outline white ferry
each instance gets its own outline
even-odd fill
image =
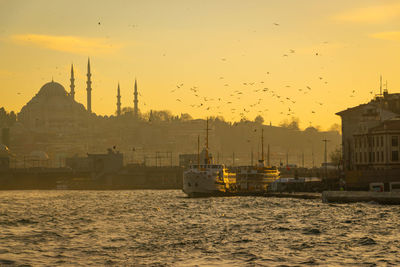
[[[191,197],[200,196],[227,195],[236,191],[236,174],[227,170],[224,165],[218,164],[212,164],[208,163],[208,164],[195,165],[191,165],[189,169],[184,172],[183,177],[183,192]]]
[[[206,148],[205,149],[206,153],[205,157],[204,164],[200,164],[199,141],[198,142],[198,160],[197,164],[192,164],[183,174],[183,192],[191,197],[202,196],[206,196],[227,195],[236,191],[236,173],[230,171],[221,164],[213,164],[209,158],[208,147],[208,118],[207,120]]]

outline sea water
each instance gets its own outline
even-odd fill
[[[256,197],[233,197],[187,198],[181,191],[175,190],[166,191],[139,190],[135,191],[0,191],[0,266],[41,266],[45,265],[62,266],[112,265],[155,266],[255,266],[340,265],[400,265],[400,207],[379,205],[372,203],[340,204],[325,204],[318,200],[311,200]]]

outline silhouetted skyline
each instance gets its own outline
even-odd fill
[[[6,109],[18,112],[37,90],[52,77],[66,87],[70,84],[68,72],[74,63],[75,85],[75,99],[82,104],[87,102],[86,67],[87,57],[91,59],[91,105],[97,114],[108,115],[116,113],[115,86],[120,82],[122,107],[131,107],[132,82],[136,77],[140,83],[140,110],[144,112],[169,109],[173,114],[188,113],[197,119],[219,114],[229,121],[238,121],[242,118],[252,119],[260,115],[275,125],[292,117],[300,118],[301,129],[310,125],[319,125],[326,129],[340,121],[335,112],[369,101],[379,90],[379,74],[388,82],[389,91],[395,92],[400,86],[397,73],[399,32],[396,23],[400,16],[400,5],[395,1],[339,1],[331,2],[309,1],[253,1],[249,3],[241,1],[189,1],[125,2],[121,1],[101,2],[86,1],[77,7],[69,1],[45,1],[39,3],[35,1],[8,1],[0,3],[0,54],[2,58],[0,64],[1,98]]]

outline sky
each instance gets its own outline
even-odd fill
[[[380,74],[390,93],[400,92],[400,2],[387,0],[341,0],[331,1],[309,0],[240,0],[158,0],[129,1],[25,0],[0,0],[0,106],[17,112],[51,79],[60,83],[69,91],[70,67],[74,64],[76,100],[86,106],[86,64],[90,57],[92,74],[92,111],[100,115],[115,115],[117,86],[120,82],[122,107],[133,107],[133,85],[136,77],[139,91],[139,108],[143,113],[153,110],[170,110],[173,114],[190,113],[195,119],[210,116],[222,116],[228,121],[237,121],[244,117],[251,120],[260,114],[267,124],[278,125],[283,121],[299,118],[301,127],[316,126],[326,129],[341,121],[335,112],[370,101],[379,91]]]

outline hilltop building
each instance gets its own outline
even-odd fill
[[[38,132],[45,132],[50,133],[54,132],[62,133],[75,132],[81,129],[87,128],[88,118],[92,111],[92,88],[90,60],[88,58],[87,69],[87,79],[86,83],[87,99],[87,104],[86,108],[75,100],[75,82],[73,65],[71,65],[70,92],[67,92],[61,84],[53,80],[43,85],[39,91],[21,110],[18,115],[18,120],[28,129]],[[138,99],[137,82],[135,78],[134,93],[134,111],[136,118],[138,115]],[[117,116],[121,115],[121,101],[120,86],[118,82],[117,95]]]
[[[68,93],[62,85],[52,80],[41,87],[38,93],[23,107],[18,115],[18,120],[27,128],[36,132],[69,132],[77,128],[85,127],[86,121],[87,113],[83,105],[75,101],[70,93]]]

